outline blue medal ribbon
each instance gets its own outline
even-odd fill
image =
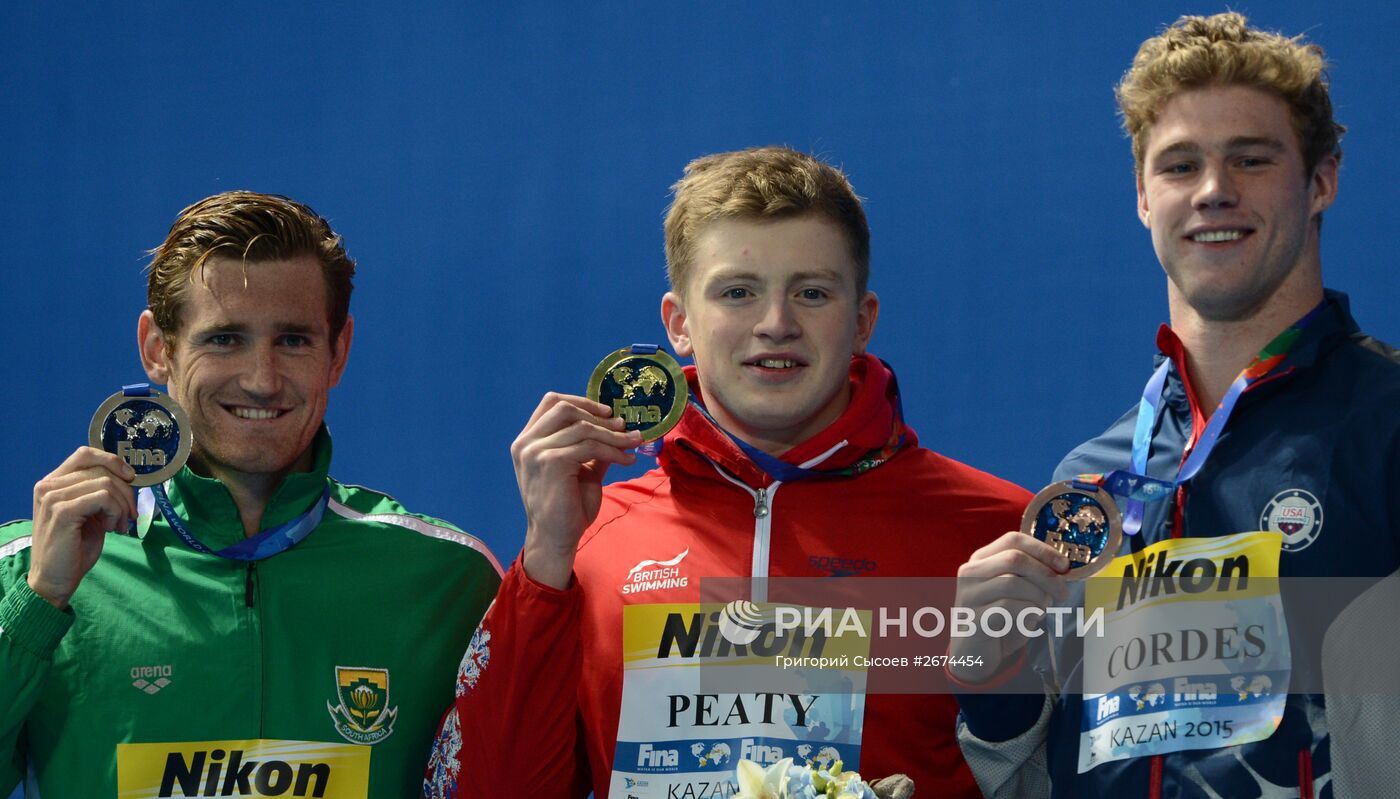
[[[659,457],[664,445],[664,436],[642,444],[637,448],[637,452],[654,458]],[[632,354],[645,355],[653,355],[660,349],[659,345],[654,344],[634,343],[629,350]]]
[[[328,503],[330,487],[328,482],[319,499],[305,512],[277,527],[264,530],[231,546],[216,551],[201,542],[192,534],[187,523],[175,510],[162,484],[139,489],[137,497],[139,517],[154,516],[153,508],[158,508],[177,536],[193,550],[229,559],[244,561],[260,560],[282,552],[304,539],[320,521]],[[151,395],[150,383],[123,385],[122,392],[125,396],[146,397]],[[137,522],[133,521],[128,533],[136,535]]]
[[[744,441],[718,423],[714,418],[692,394],[689,403],[712,424],[723,433],[758,467],[775,481],[785,482],[816,477],[828,477],[858,474],[883,463],[904,445],[902,401],[893,369],[881,359],[889,373],[896,400],[895,414],[893,424],[896,434],[884,448],[873,451],[849,468],[827,471],[805,468],[788,463]]]
[[[1133,535],[1140,531],[1147,502],[1159,501],[1173,496],[1177,488],[1187,483],[1200,471],[1216,444],[1241,395],[1252,385],[1272,373],[1301,330],[1307,327],[1328,304],[1325,299],[1265,348],[1231,385],[1204,429],[1197,443],[1179,469],[1174,480],[1162,480],[1145,475],[1153,433],[1160,413],[1167,374],[1173,360],[1166,358],[1157,368],[1145,386],[1138,408],[1131,455],[1131,469],[1113,471],[1099,481],[1103,488],[1113,494],[1128,498],[1123,518],[1123,529],[1126,534]],[[1263,371],[1256,368],[1265,362],[1264,353],[1276,361]],[[1285,336],[1290,336],[1281,352],[1272,352]]]
[[[140,489],[138,499],[139,507],[154,504],[183,543],[195,551],[237,561],[258,561],[282,552],[303,540],[319,523],[328,504],[330,487],[328,482],[319,499],[306,511],[294,518],[273,528],[266,529],[231,546],[218,550],[211,549],[192,534],[187,523],[175,510],[162,484]]]
[[[819,471],[800,467],[783,461],[744,441],[720,425],[708,411],[692,396],[689,400],[690,405],[694,408],[716,428],[722,432],[758,467],[776,481],[785,482],[823,475]]]

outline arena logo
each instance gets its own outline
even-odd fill
[[[1272,498],[1261,514],[1259,525],[1261,530],[1279,532],[1283,534],[1282,550],[1286,552],[1298,552],[1310,546],[1319,536],[1323,523],[1323,511],[1320,502],[1313,494],[1301,489],[1290,489],[1281,492]]]

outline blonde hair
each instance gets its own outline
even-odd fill
[[[717,219],[772,220],[817,214],[827,217],[845,233],[856,268],[857,298],[864,295],[868,282],[870,249],[868,224],[861,203],[843,172],[815,158],[786,147],[772,146],[708,155],[687,164],[682,179],[672,186],[674,198],[666,215],[664,228],[668,277],[673,290],[682,291],[693,259],[695,240],[707,224]]]
[[[168,334],[178,332],[181,323],[180,312],[188,289],[196,273],[210,257],[217,254],[240,259],[246,264],[311,255],[321,264],[327,288],[328,305],[327,312],[333,343],[346,322],[356,263],[347,255],[340,237],[309,207],[283,196],[231,190],[199,201],[181,211],[162,244],[150,252],[152,260],[148,268],[148,305],[160,330]]]
[[[1346,128],[1334,121],[1329,93],[1324,52],[1318,45],[1304,42],[1302,36],[1292,38],[1251,28],[1243,14],[1229,12],[1208,17],[1183,16],[1160,34],[1142,43],[1131,67],[1114,90],[1126,132],[1131,136],[1136,170],[1141,175],[1148,133],[1165,104],[1181,91],[1218,85],[1243,85],[1271,93],[1287,102],[1308,175],[1325,156],[1341,157],[1340,139]]]

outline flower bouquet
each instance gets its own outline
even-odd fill
[[[913,782],[903,775],[896,775],[870,783],[863,780],[858,772],[844,771],[840,760],[833,763],[829,769],[818,769],[805,765],[795,765],[792,757],[781,760],[765,768],[747,759],[740,760],[737,765],[737,777],[739,790],[733,799],[907,799],[913,796]]]

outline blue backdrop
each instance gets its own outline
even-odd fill
[[[353,306],[357,334],[347,378],[330,400],[338,478],[388,489],[412,508],[450,519],[485,538],[504,561],[519,551],[524,526],[507,447],[545,390],[581,391],[594,364],[612,348],[663,337],[657,308],[665,285],[660,224],[669,186],[698,154],[782,142],[842,164],[865,199],[873,231],[873,286],[884,302],[872,349],[897,367],[909,417],[928,446],[1037,489],[1060,456],[1130,406],[1148,374],[1154,329],[1166,317],[1164,278],[1135,214],[1130,150],[1115,117],[1111,89],[1142,39],[1181,14],[1220,11],[1203,3],[1000,4],[966,1],[862,7],[853,3],[335,4],[236,3],[9,4],[0,12],[1,188],[8,209],[0,256],[11,289],[0,340],[17,387],[8,397],[12,433],[0,466],[0,507],[8,517],[29,516],[32,484],[83,443],[90,413],[117,385],[140,378],[134,323],[145,302],[142,266],[180,208],[205,195],[238,187],[286,194],[308,202],[332,221],[361,265]],[[1386,153],[1400,127],[1400,8],[1393,4],[1246,2],[1236,7],[1267,27],[1309,34],[1330,52],[1339,119],[1349,126],[1339,201],[1328,214],[1323,251],[1328,284],[1350,291],[1361,323],[1378,337],[1400,343],[1393,255],[1400,232],[1389,211],[1400,201],[1400,161]]]

